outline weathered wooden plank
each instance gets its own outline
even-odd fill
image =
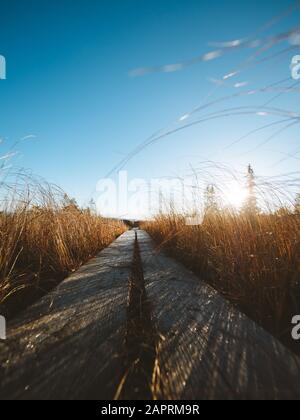
[[[122,365],[128,295],[128,283],[133,255],[135,234],[131,231],[126,233],[94,259],[28,310],[24,312],[18,320],[8,325],[8,340],[0,344],[0,399],[56,399],[113,398],[122,375]]]
[[[206,285],[178,263],[160,253],[156,253],[153,242],[146,233],[141,231],[138,235],[144,270],[145,285],[148,297],[152,302],[153,320],[160,338],[156,366],[156,376],[155,391],[157,398],[170,399],[300,399],[300,366],[299,359],[282,346],[278,341],[238,311],[215,291]]]

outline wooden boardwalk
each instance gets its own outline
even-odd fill
[[[149,236],[144,231],[136,231],[129,231],[85,266],[8,325],[8,340],[0,342],[0,399],[128,399],[132,398],[179,399],[300,399],[300,361],[276,340],[250,320],[235,309],[217,293],[172,259],[157,253]]]
[[[300,361],[288,351],[275,339],[238,311],[211,288],[206,285],[175,261],[161,254],[157,255],[154,250],[154,245],[148,235],[139,231],[139,240],[144,270],[144,275],[148,297],[153,304],[153,319],[160,337],[157,366],[159,367],[156,384],[156,393],[159,398],[168,399],[279,399],[300,398]]]

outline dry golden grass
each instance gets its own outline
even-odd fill
[[[263,214],[251,216],[233,211],[220,211],[216,214],[205,217],[203,223],[198,226],[187,226],[184,217],[177,214],[162,215],[144,226],[156,241],[170,253],[181,261],[236,304],[251,317],[273,333],[279,336],[284,336],[286,331],[290,331],[291,316],[300,313],[300,215],[287,210],[282,210],[274,214]]]
[[[22,298],[27,291],[30,298],[34,293],[34,289],[42,290],[47,288],[51,282],[55,283],[66,276],[104,248],[126,229],[123,223],[99,217],[89,209],[81,210],[57,189],[44,184],[36,183],[32,185],[21,182],[21,185],[14,186],[4,198],[0,215],[0,304],[5,305],[13,299],[16,295]]]

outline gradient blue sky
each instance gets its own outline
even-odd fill
[[[194,65],[180,72],[151,74],[140,77],[129,77],[130,70],[140,67],[180,62],[210,51],[209,41],[225,41],[247,37],[295,2],[283,0],[238,1],[234,0],[92,0],[1,0],[0,53],[7,59],[7,81],[0,81],[0,135],[4,142],[0,147],[3,153],[15,141],[33,134],[36,138],[21,142],[17,147],[21,154],[13,162],[59,185],[82,203],[89,198],[97,183],[118,161],[155,131],[164,127],[202,102],[214,85],[209,79],[222,77],[249,55],[249,51],[234,52],[214,61]],[[214,121],[181,132],[162,140],[141,153],[126,166],[131,177],[156,177],[176,174],[189,164],[196,166],[204,159],[221,161],[240,170],[251,162],[259,174],[271,175],[299,169],[299,161],[292,158],[274,167],[273,164],[299,145],[299,130],[297,125],[256,151],[248,152],[275,130],[270,130],[256,135],[223,152],[224,147],[252,129],[277,119],[241,116]],[[288,53],[276,60],[245,72],[233,82],[249,82],[247,89],[261,87],[290,76],[289,64],[293,55],[300,52],[300,46],[298,51]],[[293,16],[286,17],[263,34],[268,35],[281,32],[298,24],[300,15],[299,9]],[[298,94],[289,94],[273,102],[273,106],[297,110]],[[248,98],[240,98],[207,111],[249,104]],[[260,105],[273,96],[274,92],[251,98],[251,104]],[[216,92],[214,98],[235,92],[233,88],[223,87]]]

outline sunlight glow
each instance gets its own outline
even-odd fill
[[[248,192],[244,186],[242,186],[238,183],[233,183],[230,187],[225,195],[225,200],[226,204],[227,204],[238,209],[242,207],[246,200],[248,196]]]

